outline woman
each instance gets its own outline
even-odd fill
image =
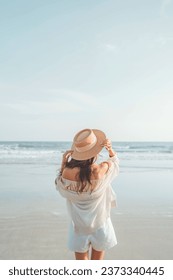
[[[112,189],[110,184],[114,177],[118,175],[119,171],[118,160],[117,156],[111,145],[110,141],[102,131],[95,129],[85,129],[78,132],[74,138],[72,148],[64,153],[59,176],[55,181],[57,189],[64,198],[66,198],[68,211],[71,219],[68,242],[68,246],[71,251],[75,252],[75,256],[77,260],[89,260],[89,249],[91,245],[91,260],[99,260],[103,259],[105,250],[115,246],[117,243],[115,234],[110,217],[111,207],[115,206],[115,194]],[[104,146],[108,150],[109,156],[108,160],[99,164],[96,164],[96,160],[99,153]]]

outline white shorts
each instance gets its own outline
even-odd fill
[[[112,223],[110,218],[108,218],[104,225],[91,234],[87,235],[81,234],[75,232],[72,223],[70,226],[68,240],[68,247],[70,251],[77,252],[87,252],[91,244],[92,248],[98,251],[104,251],[108,249],[109,249],[117,244],[117,241]]]

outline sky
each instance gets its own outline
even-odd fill
[[[80,130],[86,128],[95,128],[103,130],[112,141],[173,141],[173,9],[173,0],[70,0],[7,0],[0,1],[0,141],[71,141],[74,135]]]

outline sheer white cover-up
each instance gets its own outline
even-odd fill
[[[73,223],[75,231],[82,234],[90,234],[102,226],[110,215],[111,207],[116,207],[116,196],[111,186],[112,180],[118,175],[119,171],[119,161],[116,155],[115,156],[108,158],[107,161],[109,164],[109,168],[107,172],[103,178],[95,180],[91,180],[92,184],[94,184],[94,191],[87,191],[80,193],[73,191],[73,187],[75,188],[77,182],[65,179],[61,176],[56,178],[56,188],[65,199],[66,197],[67,207],[68,211]]]

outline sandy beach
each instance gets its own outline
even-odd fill
[[[17,165],[1,165],[1,180],[0,184],[1,188],[0,205],[0,260],[18,259],[29,260],[40,259],[55,260],[74,259],[73,253],[67,250],[67,240],[68,220],[65,202],[54,188],[54,179],[56,172],[56,167],[52,165],[48,166],[44,165],[40,166],[15,164]],[[168,260],[173,259],[173,224],[172,185],[173,173],[169,171],[157,170],[158,171],[132,172],[120,173],[120,176],[114,181],[113,186],[117,194],[118,200],[118,207],[112,210],[112,219],[115,229],[118,241],[118,245],[106,252],[105,259],[161,259]]]
[[[73,253],[66,248],[66,239],[68,223],[65,219],[48,214],[35,213],[31,215],[20,217],[13,219],[8,219],[1,220],[0,257],[5,260],[13,259],[18,260],[22,259],[25,260],[45,260],[63,260],[67,259],[70,260],[74,259]],[[152,260],[156,259],[161,260],[172,260],[173,256],[173,252],[172,248],[173,240],[172,234],[173,230],[173,222],[168,218],[163,218],[137,217],[126,216],[124,217],[120,216],[113,217],[113,223],[116,228],[116,233],[118,240],[118,245],[106,252],[105,259],[115,260],[118,259],[127,259],[131,260],[135,259],[142,260]]]

